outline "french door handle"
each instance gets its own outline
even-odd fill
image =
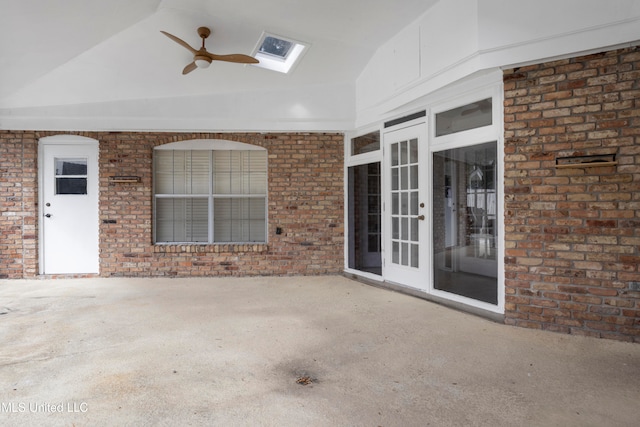
[[[44,215],[45,217],[50,218],[52,215],[48,213]]]
[[[420,215],[416,217],[417,219],[422,221],[425,220],[425,216],[424,215]]]

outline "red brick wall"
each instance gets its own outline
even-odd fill
[[[208,134],[105,132],[82,132],[82,136],[98,139],[100,145],[100,276],[198,276],[324,274],[341,272],[343,268],[343,134]],[[152,153],[155,146],[171,142],[202,138],[227,139],[262,146],[268,150],[269,172],[268,245],[189,245],[153,246],[152,238]],[[39,138],[65,132],[18,132],[0,131],[0,229],[2,236],[0,243],[0,278],[27,278],[37,276],[37,142]],[[133,175],[142,177],[140,183],[109,183],[109,175]],[[275,233],[277,227],[283,228],[281,236]]]
[[[34,209],[37,199],[37,141],[34,132],[0,132],[0,278],[20,278],[25,275],[32,276],[37,274],[37,265],[32,259],[37,256],[37,232],[36,225],[37,213]]]
[[[505,315],[507,324],[562,332],[640,342],[640,292],[637,287],[640,279],[640,49],[626,49],[508,70],[504,74],[505,112],[505,186],[506,294]],[[616,154],[617,166],[568,169],[555,168],[557,157]]]

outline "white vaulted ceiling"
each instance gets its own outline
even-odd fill
[[[355,81],[378,47],[429,9],[436,0],[85,0],[0,0],[0,128],[87,130],[339,130],[353,127],[355,109]],[[162,29],[197,47],[201,43],[196,31],[199,26],[211,27],[212,34],[207,40],[207,50],[218,54],[237,53],[251,54],[263,31],[309,43],[310,48],[291,73],[283,74],[252,66],[215,61],[209,69],[197,69],[185,77],[180,72],[193,58],[189,52],[161,34]]]

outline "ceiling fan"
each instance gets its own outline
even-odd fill
[[[205,47],[205,40],[211,33],[210,29],[206,27],[200,27],[197,31],[199,36],[202,38],[202,44],[201,48],[197,50],[181,39],[171,34],[164,31],[160,31],[165,35],[191,52],[194,56],[194,60],[183,69],[182,74],[185,75],[198,68],[207,68],[211,63],[214,60],[246,64],[252,64],[259,63],[258,60],[250,56],[242,54],[237,54],[219,55],[208,52]]]

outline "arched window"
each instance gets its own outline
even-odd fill
[[[224,140],[191,140],[162,145],[154,148],[154,241],[159,244],[174,243],[266,243],[267,227],[267,152],[264,148],[242,143]]]

